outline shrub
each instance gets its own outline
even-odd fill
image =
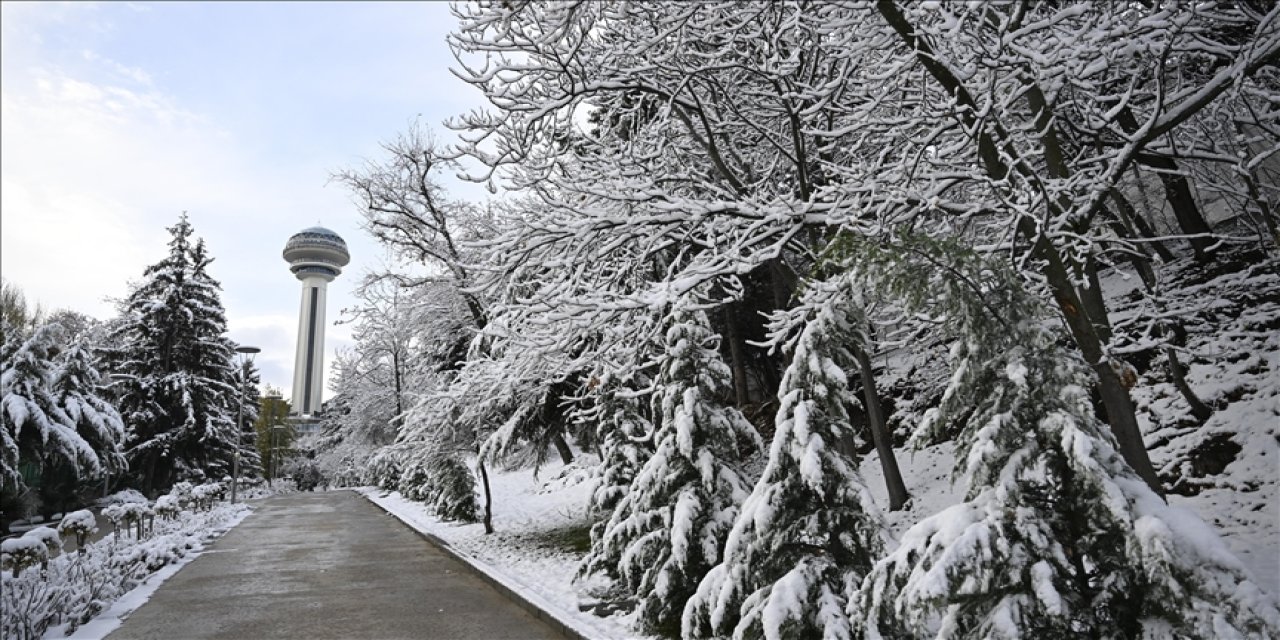
[[[38,564],[44,565],[49,559],[49,550],[45,542],[41,538],[25,536],[7,539],[0,543],[0,567],[11,570],[14,578],[18,578],[23,570]]]
[[[74,536],[77,546],[78,553],[85,554],[85,547],[88,537],[97,531],[96,519],[91,511],[85,510],[80,510],[65,515],[58,526],[58,533],[65,538]]]

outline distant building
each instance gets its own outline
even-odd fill
[[[325,318],[327,284],[341,274],[341,268],[349,264],[350,256],[345,241],[333,231],[317,226],[302,230],[289,239],[283,251],[283,257],[290,265],[291,272],[303,283],[291,403],[291,414],[299,418],[294,424],[301,432],[315,428],[308,418],[319,411],[322,403]]]

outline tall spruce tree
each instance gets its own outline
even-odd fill
[[[217,284],[206,272],[211,259],[201,240],[192,241],[193,230],[184,213],[177,224],[170,228],[169,256],[144,270],[144,278],[124,302],[123,317],[111,338],[115,346],[110,354],[114,372],[127,376],[120,384],[120,409],[129,427],[127,452],[134,481],[147,494],[157,494],[185,476],[221,477],[230,473],[237,436],[234,413],[239,394],[231,344],[225,337],[226,322]]]
[[[849,347],[858,344],[855,322],[862,317],[846,286],[833,291],[817,291],[824,300],[795,342],[793,358],[781,381],[775,433],[766,468],[740,512],[725,546],[723,562],[709,572],[684,610],[683,629],[685,637],[850,638],[854,629],[844,610],[849,589],[857,586],[883,550],[881,521],[869,493],[857,473],[857,462],[836,444],[854,433],[846,407],[858,403],[845,371],[857,367]]]
[[[238,448],[240,454],[239,469],[240,477],[264,477],[264,461],[258,445],[257,420],[262,408],[262,399],[259,387],[261,377],[259,371],[254,363],[250,362],[246,366],[247,373],[241,381],[241,369],[235,369],[237,389],[243,384],[243,414],[238,409],[234,415],[240,417]],[[241,403],[241,396],[237,396],[233,402]]]
[[[667,352],[658,381],[659,390],[654,399],[654,414],[659,417],[656,450],[640,470],[599,536],[593,536],[592,548],[585,562],[586,573],[600,572],[619,578],[638,599],[641,622],[653,631],[677,631],[684,604],[705,572],[719,562],[724,540],[746,494],[750,479],[744,478],[742,461],[746,453],[759,446],[759,435],[738,410],[726,403],[731,385],[731,373],[718,354],[716,337],[702,312],[677,311],[666,337]]]

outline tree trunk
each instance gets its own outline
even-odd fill
[[[905,507],[910,498],[896,461],[892,446],[892,437],[888,430],[882,407],[875,386],[875,379],[871,361],[867,351],[862,348],[855,348],[854,352],[859,364],[868,420],[874,444],[878,453],[889,496],[890,511],[898,511]]]
[[[483,523],[486,534],[492,534],[494,531],[492,524],[492,499],[490,485],[486,467],[482,459],[477,460],[482,482],[485,500],[483,519]]]
[[[1204,262],[1212,258],[1212,248],[1215,243],[1214,239],[1210,237],[1212,230],[1195,200],[1185,176],[1179,172],[1178,164],[1171,158],[1143,154],[1136,157],[1137,162],[1154,170],[1164,185],[1166,198],[1182,233],[1192,236],[1188,240],[1197,261]],[[1131,110],[1125,107],[1117,115],[1117,121],[1127,133],[1134,133],[1139,129],[1139,125]]]
[[[1196,261],[1205,262],[1212,258],[1214,241],[1211,228],[1203,216],[1199,207],[1195,201],[1186,177],[1180,173],[1170,173],[1178,171],[1178,166],[1172,159],[1157,157],[1144,157],[1142,163],[1155,169],[1164,185],[1167,199],[1172,208],[1180,228],[1184,234],[1193,235],[1189,239]]]
[[[551,440],[562,460],[565,465],[571,464],[574,459],[572,451],[561,433],[558,431],[552,435]]]
[[[402,387],[402,376],[399,351],[398,348],[392,351],[394,382],[395,390],[394,388],[396,407],[396,415],[392,422],[398,438],[400,428],[403,418]]]
[[[1122,195],[1118,189],[1112,188],[1109,192],[1110,197],[1117,206],[1118,217],[1130,235],[1135,238],[1143,238],[1149,241],[1143,244],[1149,244],[1160,258],[1167,263],[1173,261],[1175,257],[1165,244],[1157,239],[1157,235],[1153,229],[1126,198]]]
[[[740,409],[746,406],[749,401],[747,381],[747,369],[745,359],[745,354],[738,324],[736,311],[739,306],[736,302],[723,306],[723,315],[727,330],[727,339],[729,343],[736,405]]]
[[[1082,267],[1088,286],[1083,288],[1080,293],[1087,314],[1100,341],[1104,343],[1110,342],[1112,335],[1112,329],[1110,323],[1105,301],[1102,294],[1100,281],[1098,276],[1096,259],[1090,254]]]
[[[1190,407],[1193,416],[1202,423],[1212,415],[1212,411],[1195,393],[1185,378],[1185,369],[1181,364],[1176,350],[1169,340],[1180,347],[1183,343],[1185,332],[1175,318],[1159,323],[1156,328],[1160,335],[1166,337],[1166,342],[1161,349],[1166,359],[1172,381]],[[1140,255],[1128,254],[1131,263],[1139,274],[1146,288],[1155,301],[1157,312],[1162,314],[1165,310],[1158,295],[1158,282],[1150,262],[1150,258],[1145,247],[1140,245],[1136,248]],[[1118,216],[1122,223],[1121,230],[1128,236],[1136,235],[1135,230],[1126,213],[1122,213]],[[1121,198],[1116,201],[1122,206],[1128,203]],[[1119,196],[1113,190],[1112,196]]]
[[[787,308],[791,297],[794,292],[796,284],[796,276],[780,257],[768,261],[772,294],[775,309],[783,309]]]

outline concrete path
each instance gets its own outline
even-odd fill
[[[481,639],[485,640],[563,638],[395,519],[353,491],[282,495],[258,503],[255,512],[161,586],[150,601],[133,613],[116,632],[108,636],[111,640],[142,639],[182,640],[200,638],[241,639],[295,638],[308,640],[324,638],[383,640],[397,638]]]

